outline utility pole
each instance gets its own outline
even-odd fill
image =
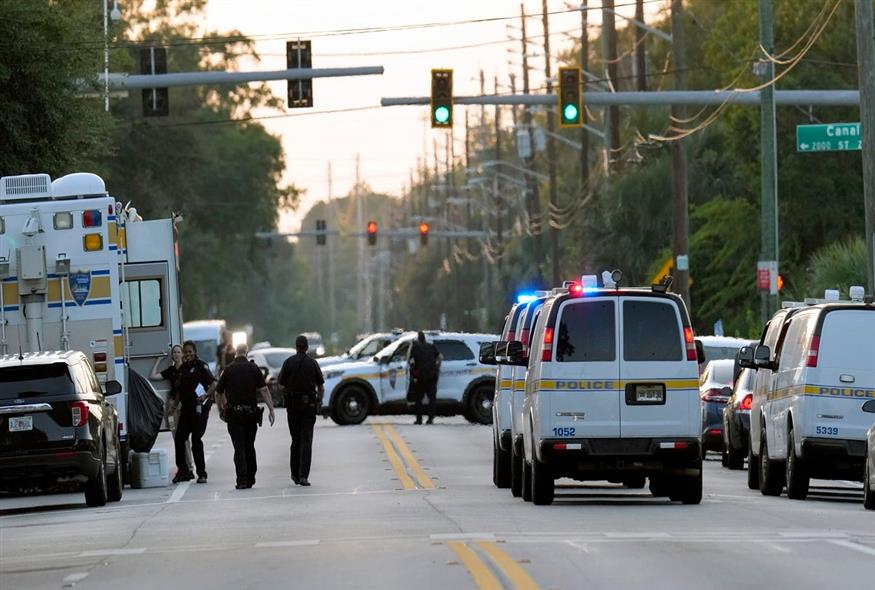
[[[581,104],[581,120],[583,124],[580,129],[580,140],[581,144],[580,157],[580,190],[583,191],[587,185],[589,174],[589,164],[588,160],[589,144],[589,132],[586,127],[588,121],[587,108]],[[581,65],[582,71],[588,71],[588,54],[589,50],[588,37],[588,0],[581,0]],[[586,94],[587,85],[585,75],[582,80],[582,86],[583,94]]]
[[[328,271],[329,323],[331,332],[330,337],[332,341],[332,345],[336,344],[335,339],[337,327],[336,322],[335,262],[336,242],[338,237],[332,236],[328,243],[329,249],[328,258]],[[329,215],[333,225],[337,227],[337,217],[335,203],[333,199],[333,183],[331,162],[329,160],[327,169],[328,191],[328,205]]]
[[[642,27],[635,25],[635,55],[637,91],[647,91],[646,74],[646,54],[644,41],[646,32]],[[640,22],[644,23],[644,0],[636,0],[635,19]],[[679,10],[683,10],[682,5]],[[674,50],[677,51],[677,45]]]
[[[368,319],[370,314],[367,308],[368,304],[367,298],[366,263],[364,246],[364,240],[358,239],[357,244],[358,263],[357,268],[357,313],[362,331],[368,331]],[[364,226],[364,215],[362,199],[360,192],[360,155],[356,154],[355,168],[356,172],[355,176],[356,180],[353,190],[353,195],[356,205],[356,223],[359,232]]]
[[[769,270],[770,280],[770,289],[761,290],[761,319],[764,324],[777,308],[777,280],[779,255],[778,244],[778,216],[777,212],[778,190],[774,85],[770,82],[761,92],[761,245],[760,264]],[[773,24],[773,0],[759,0],[760,43],[767,55],[774,55]],[[775,72],[774,62],[768,59],[760,63],[766,67],[764,76],[767,81],[774,80]]]
[[[673,199],[672,200],[672,248],[674,272],[673,290],[681,296],[692,315],[692,310],[689,287],[689,267],[688,244],[689,229],[687,167],[686,151],[683,138],[671,142]],[[684,90],[686,85],[686,65],[683,0],[672,0],[671,7],[672,39],[673,37],[672,51],[675,73],[675,90]],[[682,105],[673,105],[671,109],[672,117],[676,120],[683,120],[686,116],[686,107]],[[636,31],[642,31],[641,27],[636,27]]]
[[[558,206],[557,187],[556,153],[554,136],[555,132],[555,111],[550,107],[547,111],[547,123],[548,129],[547,150],[549,185],[549,201],[552,206]],[[548,94],[552,94],[550,41],[549,36],[549,14],[546,0],[542,0],[542,15],[544,38],[546,88]],[[555,285],[561,284],[559,252],[559,240],[558,229],[550,225],[552,279],[550,284]],[[546,219],[551,219],[549,214]]]
[[[538,182],[531,174],[526,174],[526,203],[529,220],[529,228],[532,234],[532,243],[535,277],[538,282],[542,281],[541,268],[544,262],[543,253],[541,209]],[[536,169],[533,117],[530,107],[524,105],[523,110],[524,125],[529,136],[529,155],[525,159],[525,167],[535,173]],[[522,61],[523,73],[523,94],[528,95],[530,91],[525,8],[521,2]]]
[[[875,34],[873,22],[873,0],[855,0],[856,35],[859,79],[862,138],[862,157],[865,227],[865,240],[867,244],[868,260],[868,294],[875,294]]]
[[[617,44],[614,11],[614,0],[602,0],[602,28],[603,56],[605,64],[605,72],[611,92],[616,92],[618,88],[617,59]],[[619,109],[615,106],[609,106],[604,121],[606,144],[606,168],[609,172],[619,165],[620,150],[619,127]]]
[[[496,166],[493,181],[493,187],[496,210],[496,220],[497,236],[499,247],[498,270],[499,268],[499,283],[501,283],[503,278],[501,273],[503,262],[503,199],[501,193],[501,184],[498,175],[500,166]],[[495,135],[495,153],[494,157],[497,163],[501,161],[501,152],[500,107],[496,104],[494,117]],[[497,95],[499,91],[497,75],[494,80],[495,95]]]

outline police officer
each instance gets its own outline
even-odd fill
[[[197,483],[207,483],[202,437],[209,407],[204,405],[204,400],[211,400],[215,387],[215,380],[207,364],[197,357],[197,348],[194,342],[189,340],[183,344],[183,362],[177,373],[174,388],[176,395],[171,412],[179,403],[180,409],[179,420],[174,437],[177,473],[173,480],[174,484],[193,479],[193,474],[189,471],[186,461],[186,442],[191,436],[191,447],[198,476]]]
[[[247,359],[247,344],[239,344],[236,348],[236,355],[233,361],[224,368],[216,387],[217,401],[220,411],[225,417],[234,449],[234,461],[236,473],[236,489],[246,489],[254,486],[257,467],[255,441],[262,411],[258,406],[257,395],[261,395],[269,410],[269,423],[273,426],[275,418],[272,400],[265,382],[264,375],[258,367]]]
[[[317,413],[321,407],[324,393],[324,379],[318,363],[311,357],[307,355],[308,339],[300,334],[295,341],[296,354],[288,358],[283,364],[277,380],[280,390],[284,396],[291,439],[290,454],[291,479],[298,485],[310,486],[308,479],[311,462],[313,432]]]
[[[422,424],[422,400],[426,394],[429,398],[428,416],[427,424],[433,424],[436,413],[436,392],[440,366],[443,357],[434,344],[426,341],[424,333],[420,330],[412,347],[410,359],[411,369],[410,373],[413,379],[415,410],[417,416],[415,424]]]

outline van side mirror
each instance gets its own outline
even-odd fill
[[[758,345],[754,351],[754,361],[755,368],[772,368],[771,357],[771,352],[768,346],[764,345]]]
[[[486,365],[495,365],[497,364],[495,352],[496,341],[484,342],[480,343],[479,362]]]
[[[512,341],[507,344],[506,354],[507,356],[507,364],[518,366],[525,366],[529,363],[526,357],[525,357],[523,344],[519,341]]]
[[[705,363],[705,355],[704,346],[701,340],[696,339],[695,341],[696,352],[699,365]]]
[[[733,371],[738,374],[742,368],[748,368],[756,370],[758,368],[754,363],[754,348],[750,346],[743,346],[737,352],[735,360],[735,364],[738,368]]]
[[[496,341],[494,344],[494,353],[496,360],[496,364],[501,365],[507,364],[507,341]]]
[[[104,385],[104,395],[109,396],[116,395],[122,392],[122,386],[118,381],[114,380],[109,380]]]

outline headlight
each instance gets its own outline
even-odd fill
[[[327,380],[335,379],[342,376],[344,372],[342,371],[327,371],[324,375],[324,379]]]

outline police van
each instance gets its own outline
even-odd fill
[[[539,504],[552,504],[556,478],[567,477],[579,480],[613,480],[640,487],[649,476],[651,493],[694,505],[702,501],[702,474],[697,349],[685,304],[677,295],[666,292],[666,284],[649,288],[620,288],[621,272],[603,274],[604,287],[598,288],[595,276],[584,276],[579,289],[547,299],[533,328],[527,362],[522,354],[522,342],[508,344],[508,362],[527,366],[522,417],[523,451],[522,496]]]
[[[789,498],[803,499],[807,496],[810,478],[863,480],[867,429],[875,423],[875,414],[867,410],[867,401],[875,399],[875,306],[870,298],[865,301],[863,287],[851,287],[851,301],[839,301],[838,291],[827,291],[825,299],[796,304],[788,303],[768,323],[758,346],[744,348],[739,354],[739,366],[756,370],[751,411],[749,484],[757,484],[763,495],[780,495],[785,487]]]
[[[92,173],[75,173],[53,180],[46,173],[3,177],[0,182],[0,354],[76,350],[84,352],[101,384],[117,380],[123,391],[108,398],[117,409],[123,460],[127,458],[127,424],[128,366],[146,376],[156,358],[166,356],[171,345],[181,343],[181,327],[176,230],[172,219],[143,221],[134,208],[126,208],[107,192],[103,179]]]
[[[493,451],[493,484],[500,488],[506,488],[510,486],[510,442],[511,436],[510,423],[511,419],[510,410],[510,399],[512,391],[512,366],[500,364],[496,368],[494,399],[492,407]],[[505,319],[499,342],[506,342],[515,338],[515,325],[525,306],[525,302],[519,301],[512,306]],[[487,361],[481,357],[481,362],[486,362],[490,364],[495,361]],[[491,353],[494,358],[495,353],[494,348]]]
[[[414,332],[408,332],[366,361],[343,363],[326,367],[323,373],[325,380],[325,393],[323,413],[330,416],[338,425],[359,424],[372,414],[408,413],[407,395],[409,386],[408,362],[412,345],[418,335]],[[491,423],[495,378],[494,370],[490,366],[479,362],[478,357],[481,343],[495,340],[495,335],[429,331],[426,335],[427,340],[435,344],[443,357],[437,387],[438,411],[461,413],[471,422],[486,424]]]

